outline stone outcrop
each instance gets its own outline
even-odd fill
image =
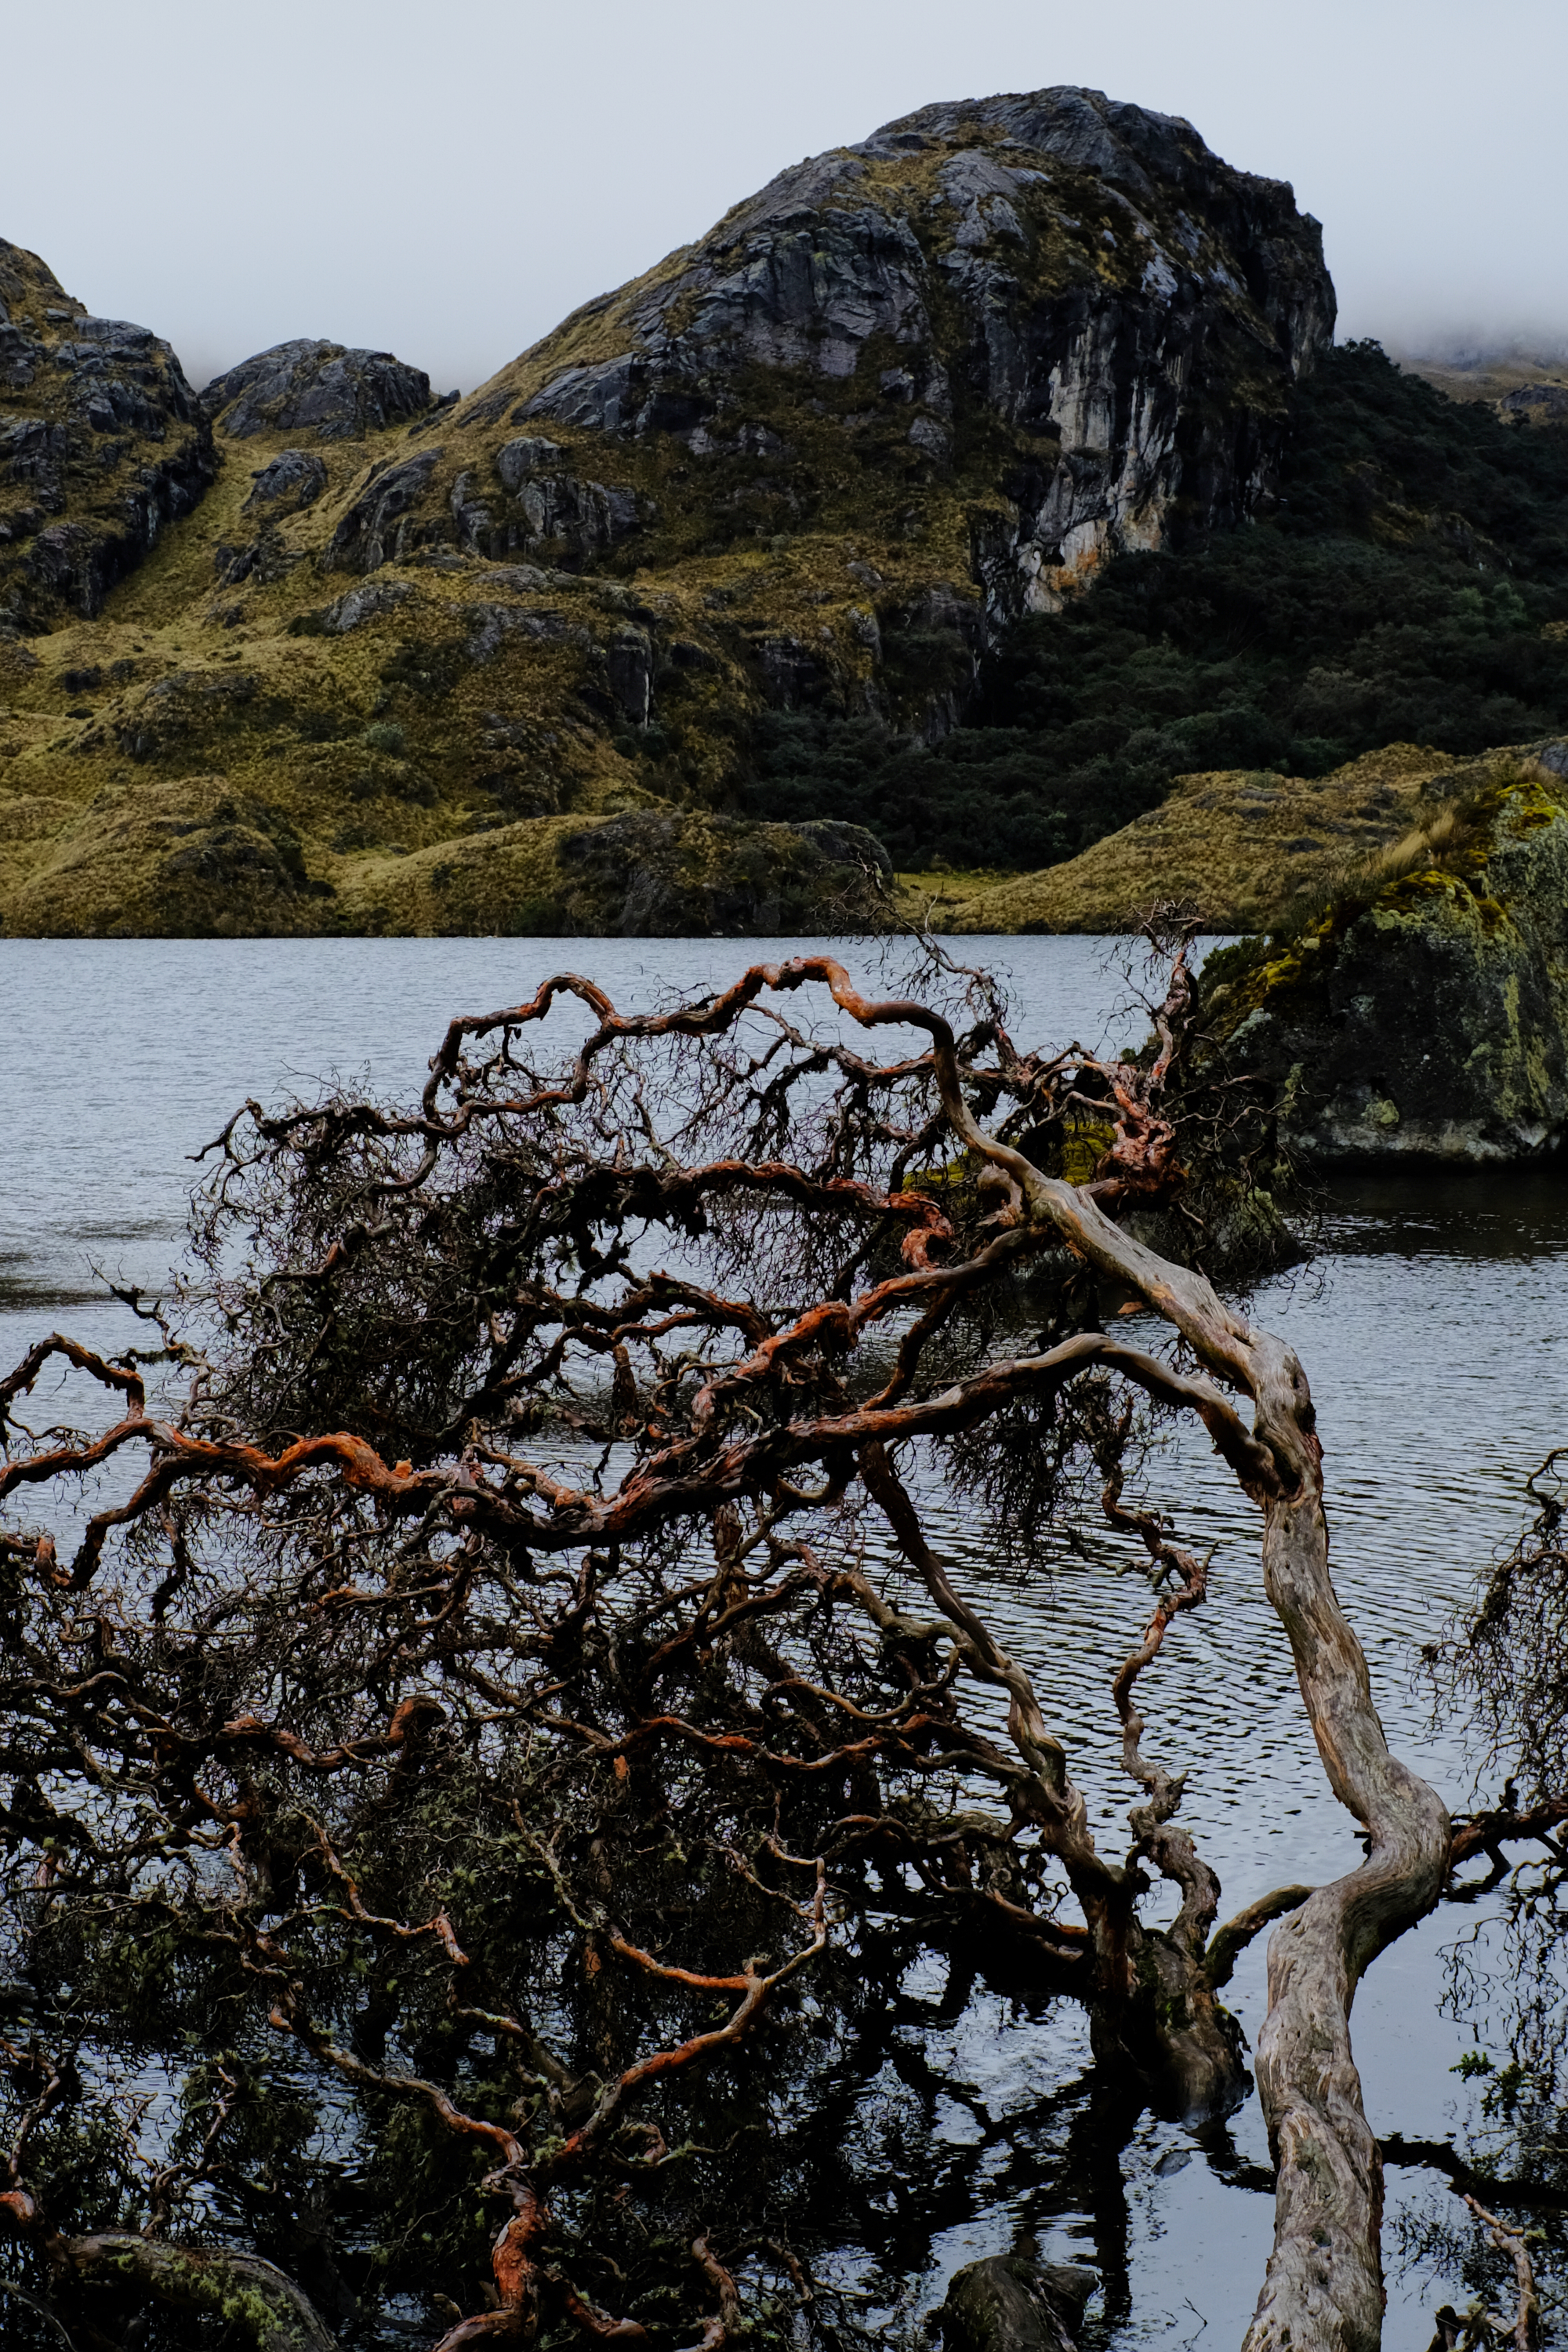
[[[522,393],[515,416],[634,443],[668,435],[700,459],[746,455],[789,460],[780,417],[759,415],[758,377],[791,377],[823,397],[852,384],[855,415],[894,426],[911,476],[962,467],[964,440],[984,419],[1005,429],[991,511],[973,524],[973,565],[993,618],[1048,607],[1117,547],[1156,545],[1174,527],[1206,529],[1243,520],[1264,497],[1289,384],[1331,337],[1335,307],[1316,225],[1298,213],[1289,187],[1230,170],[1188,124],[1085,90],[1063,89],[923,109],[861,142],[789,169],[700,242],[627,289],[585,309],[501,378]]]
[[[1265,501],[1292,384],[1331,338],[1335,307],[1316,224],[1298,212],[1289,187],[1230,170],[1185,122],[1075,89],[926,109],[850,147],[794,167],[642,280],[585,307],[454,411],[442,428],[444,464],[363,487],[364,504],[399,503],[395,533],[352,518],[334,538],[328,561],[360,570],[443,542],[499,561],[520,554],[581,570],[637,538],[647,561],[795,534],[825,509],[825,489],[849,471],[858,528],[897,540],[936,538],[963,548],[961,577],[926,572],[906,607],[868,608],[854,642],[870,660],[816,658],[809,689],[798,663],[762,664],[768,699],[879,709],[880,625],[934,599],[959,644],[973,648],[1023,612],[1053,608],[1111,552],[1237,523]],[[919,718],[928,735],[952,725],[964,699],[962,675]]]
[[[1019,2255],[992,2256],[966,2265],[954,2273],[938,2316],[944,2352],[1079,2352],[1085,2305],[1100,2282],[1093,2272],[1077,2265],[1043,2264]]]
[[[1568,1138],[1568,741],[1552,741],[1499,757],[1486,772],[1460,769],[1429,787],[1421,829],[1383,877],[1375,869],[1286,940],[1236,950],[1214,965],[1214,1011],[1234,1065],[1258,1073],[1279,1102],[1281,1139],[1297,1157],[1312,1164],[1483,1163],[1542,1158]]]
[[[0,239],[0,630],[38,632],[69,614],[94,616],[110,587],[141,562],[170,523],[191,511],[216,471],[209,426],[170,346],[140,325],[88,316],[37,257]]]
[[[428,376],[387,352],[349,348],[324,341],[303,339],[282,343],[237,364],[209,383],[201,396],[203,406],[223,436],[239,440],[265,434],[311,434],[321,441],[354,439],[425,414],[433,405]]]
[[[327,487],[328,472],[321,458],[313,454],[290,447],[282,451],[253,475],[254,487],[244,502],[243,511],[264,510],[271,520],[300,510],[314,503]]]
[[[1559,383],[1521,386],[1503,395],[1497,404],[1499,411],[1505,418],[1521,417],[1533,425],[1568,426],[1568,383]]]

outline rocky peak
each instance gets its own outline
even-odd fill
[[[355,439],[427,412],[433,404],[428,376],[387,352],[349,348],[324,341],[303,339],[280,343],[236,365],[208,383],[202,396],[204,408],[226,436],[242,439],[263,434],[312,433],[319,440]]]
[[[902,436],[920,459],[942,470],[991,418],[1017,436],[989,486],[1002,510],[978,526],[973,564],[993,617],[1050,607],[1112,551],[1245,520],[1266,490],[1290,384],[1331,337],[1335,306],[1316,223],[1298,212],[1289,186],[1235,171],[1212,153],[1190,124],[1089,90],[1059,89],[927,107],[853,146],[795,165],[642,280],[581,310],[496,382],[520,395],[512,421],[559,424],[631,443],[670,433],[700,456],[730,451],[777,423],[759,416],[758,374],[864,390],[866,413],[910,410]]]
[[[37,256],[0,239],[0,629],[46,628],[68,613],[93,616],[110,587],[144,556],[165,524],[190,509],[214,474],[210,430],[171,346],[148,330],[131,322],[90,317]]]

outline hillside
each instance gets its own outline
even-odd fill
[[[215,478],[192,512],[168,509],[129,579],[57,583],[47,611],[32,596],[43,532],[7,457],[12,535],[0,560],[12,620],[0,646],[0,917],[10,932],[810,927],[839,919],[887,849],[853,831],[871,803],[857,786],[798,805],[772,786],[779,727],[868,729],[875,748],[939,742],[975,707],[984,669],[1027,615],[1047,615],[1128,550],[1195,546],[1252,516],[1270,496],[1298,383],[1329,344],[1334,307],[1317,232],[1284,186],[1229,170],[1187,124],[1072,89],[926,109],[859,144],[795,167],[633,286],[589,304],[466,401],[440,401],[395,357],[300,341],[233,369],[206,393],[189,446]],[[16,333],[48,343],[48,272],[16,299]],[[37,407],[38,371],[1,395],[7,434]],[[93,499],[76,478],[60,492],[72,518]],[[1042,854],[1023,824],[1009,862]]]
[[[1398,353],[1402,367],[1427,381],[1455,402],[1487,403],[1505,422],[1519,418],[1536,425],[1561,424],[1568,419],[1568,348],[1544,349],[1539,344],[1516,343],[1504,348]]]
[[[1102,933],[1126,929],[1161,901],[1178,901],[1198,913],[1206,929],[1230,933],[1273,929],[1295,901],[1329,894],[1347,872],[1362,866],[1409,834],[1426,797],[1450,776],[1485,768],[1407,743],[1369,753],[1322,778],[1302,779],[1247,769],[1185,774],[1158,806],[1072,859],[1044,870],[944,894],[939,882],[931,915],[936,928],[973,933],[1030,931]]]
[[[1503,422],[1481,404],[1457,404],[1364,342],[1334,349],[1296,389],[1275,484],[1252,527],[1151,552],[1128,551],[1057,616],[1026,616],[984,664],[967,724],[933,747],[824,713],[767,718],[746,805],[797,817],[844,805],[847,792],[901,868],[927,864],[936,852],[952,867],[1037,868],[1068,858],[1159,804],[1182,775],[1236,770],[1309,782],[1366,753],[1407,741],[1461,758],[1568,726],[1568,432]]]
[[[89,317],[37,257],[0,238],[0,634],[45,631],[73,613],[96,617],[110,587],[143,560],[164,530],[194,509],[216,472],[210,425],[168,344],[135,324]]]

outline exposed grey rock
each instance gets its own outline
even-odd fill
[[[1272,949],[1264,987],[1242,993],[1238,1012],[1218,1004],[1232,1056],[1268,1083],[1279,1101],[1282,1139],[1309,1163],[1489,1163],[1542,1158],[1568,1141],[1568,803],[1529,783],[1510,787],[1451,866],[1389,884],[1368,901],[1346,899],[1293,942]],[[1568,777],[1568,740],[1537,746],[1534,758],[1549,777]]]
[[[462,614],[468,633],[468,656],[477,664],[490,659],[509,637],[521,635],[542,643],[570,643],[590,650],[594,642],[588,631],[567,621],[561,613],[549,609],[530,608],[483,601],[467,604]]]
[[[608,648],[606,658],[611,691],[627,720],[637,729],[647,726],[650,709],[654,667],[653,649],[647,631],[627,627],[618,632]]]
[[[900,360],[875,378],[882,400],[922,407],[910,438],[937,463],[946,460],[954,385],[1037,443],[1003,485],[1009,509],[977,525],[973,558],[991,622],[1048,608],[1117,547],[1156,545],[1176,519],[1201,531],[1246,519],[1264,491],[1283,425],[1286,389],[1331,338],[1335,305],[1316,223],[1298,213],[1289,187],[1232,170],[1209,151],[1189,123],[1078,89],[926,108],[860,144],[793,167],[738,208],[623,313],[627,349],[598,362],[568,364],[524,405],[524,415],[625,438],[672,432],[700,457],[742,446],[748,373],[764,369],[842,383],[877,342],[899,346]],[[937,198],[868,175],[868,164],[928,153],[941,158]]]
[[[944,462],[951,453],[952,436],[948,429],[932,418],[922,415],[917,417],[911,425],[907,436],[910,443],[927,456],[940,462]]]
[[[69,446],[65,427],[39,415],[18,415],[0,422],[0,482],[12,485],[37,484],[54,491]]]
[[[521,593],[534,593],[563,583],[570,575],[548,571],[531,565],[487,565],[472,575],[488,589],[507,590]]]
[[[754,649],[767,700],[775,708],[785,709],[819,707],[827,699],[834,683],[829,668],[816,650],[791,635],[766,635],[755,641]]]
[[[324,558],[328,567],[371,572],[388,561],[395,561],[440,530],[439,523],[421,522],[415,512],[443,451],[436,447],[398,462],[374,467],[365,483],[337,524]]]
[[[1568,422],[1568,384],[1559,383],[1524,385],[1502,396],[1496,404],[1504,416],[1521,415],[1532,420],[1554,425]]]
[[[435,400],[430,411],[407,428],[408,437],[416,437],[440,422],[442,418],[458,405],[462,396],[460,391],[453,390]]]
[[[1098,2283],[1095,2273],[1078,2265],[1041,2264],[1017,2255],[990,2257],[964,2266],[953,2275],[940,2314],[944,2352],[1078,2352],[1084,2309]]]
[[[429,377],[386,352],[345,347],[323,341],[302,339],[282,343],[248,359],[211,381],[201,396],[205,410],[226,436],[244,439],[263,432],[312,432],[321,440],[358,438],[431,408]]]
[[[48,627],[68,611],[94,617],[110,588],[145,555],[167,523],[192,509],[215,473],[210,428],[169,344],[132,322],[94,318],[68,299],[38,257],[0,240],[0,289],[7,311],[0,331],[0,489],[12,491],[0,520],[0,621],[26,629]]]
[[[268,583],[283,578],[306,558],[287,547],[276,522],[268,519],[254,541],[239,548],[222,542],[214,550],[214,569],[221,585],[237,586],[250,579]]]
[[[328,477],[324,462],[312,453],[292,448],[284,450],[253,475],[254,487],[243,504],[246,511],[260,507],[270,509],[275,516],[300,511],[316,501],[327,486]]]
[[[329,606],[320,621],[325,634],[346,635],[371,618],[382,616],[405,603],[412,593],[405,583],[373,581],[348,591]]]
[[[507,491],[515,495],[527,477],[555,461],[562,454],[560,445],[542,437],[520,436],[506,442],[496,453],[496,468]]]
[[[458,545],[466,550],[479,551],[488,548],[493,522],[489,507],[478,494],[473,473],[465,468],[456,478],[448,501],[458,530]]]
[[[195,401],[169,345],[151,331],[129,322],[84,317],[69,320],[71,333],[55,343],[50,354],[52,366],[68,380],[68,414],[95,434],[130,434],[162,443],[172,420],[189,424],[197,415]]]
[[[559,564],[570,568],[618,543],[638,529],[637,499],[630,488],[610,488],[555,469],[563,453],[558,444],[540,436],[520,436],[504,443],[495,455],[495,468],[508,498],[504,514],[497,514],[470,490],[459,520],[464,542],[497,558],[512,551],[529,552],[548,545]]]
[[[26,391],[33,382],[42,357],[42,345],[24,330],[7,323],[0,326],[0,391]]]

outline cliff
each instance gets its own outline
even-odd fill
[[[1560,1147],[1568,1130],[1568,741],[1557,740],[1435,775],[1426,785],[1416,826],[1403,845],[1281,939],[1226,950],[1206,967],[1211,1013],[1233,1064],[1259,1074],[1279,1101],[1281,1138],[1300,1159],[1319,1164],[1412,1160],[1465,1163],[1535,1158]]]
[[[51,356],[31,377],[73,416],[93,352],[111,347],[117,385],[139,352],[141,408],[115,442],[68,441],[57,488],[76,569],[55,574],[42,497],[15,507],[3,564],[15,635],[0,647],[0,918],[11,932],[578,926],[816,928],[842,919],[847,874],[872,913],[876,845],[806,824],[731,815],[754,730],[768,714],[830,713],[940,738],[964,709],[984,653],[1019,615],[1050,610],[1116,551],[1172,543],[1243,520],[1266,500],[1296,381],[1331,338],[1334,306],[1317,232],[1282,184],[1231,171],[1185,123],[1075,89],[925,109],[854,147],[798,165],[635,284],[587,305],[468,400],[432,401],[426,379],[391,355],[294,341],[227,372],[196,404],[166,349],[138,329],[94,344],[47,272],[29,279],[25,336]],[[595,826],[619,827],[594,856],[563,850]]]
[[[0,239],[0,632],[43,631],[70,614],[96,617],[110,587],[145,558],[165,528],[192,510],[216,470],[208,424],[168,344],[138,325],[89,316],[37,256]]]

